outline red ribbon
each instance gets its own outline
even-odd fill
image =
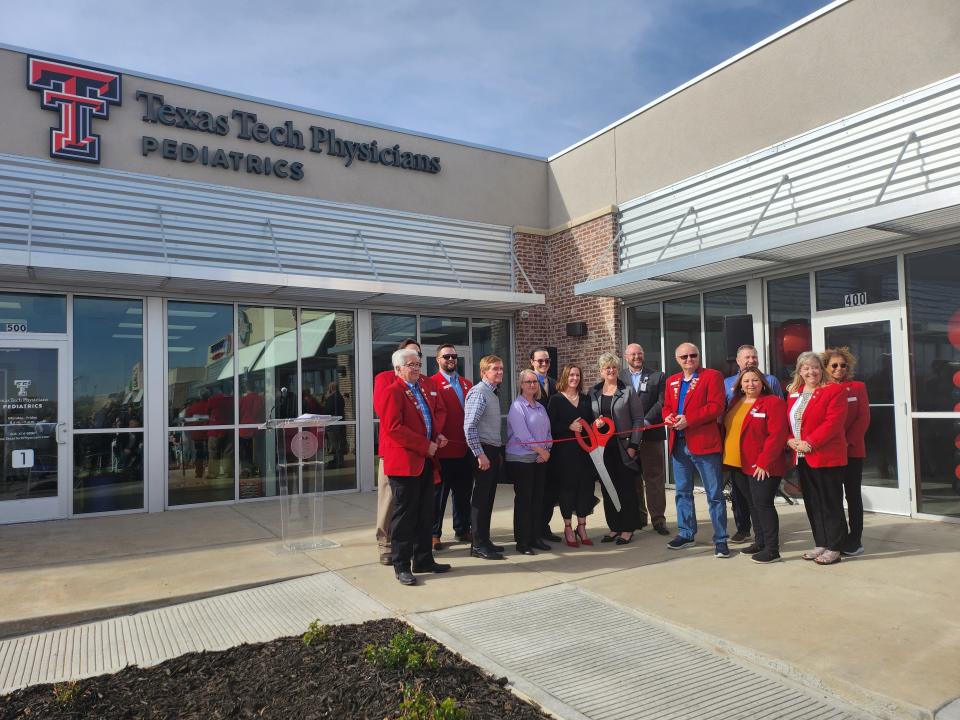
[[[611,436],[622,435],[629,435],[637,431],[643,431],[655,429],[663,427],[670,427],[670,424],[663,422],[665,423],[654,424],[647,426],[643,426],[623,431],[612,433]],[[577,440],[576,436],[569,438],[565,438],[547,441],[532,441],[518,443],[521,445],[535,445],[551,443],[568,442]]]

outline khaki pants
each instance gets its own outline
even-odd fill
[[[391,553],[391,536],[390,529],[394,511],[394,502],[393,493],[388,479],[384,471],[384,463],[382,458],[379,463],[378,480],[378,491],[376,537],[380,555]]]
[[[641,522],[646,523],[648,514],[650,522],[656,526],[664,523],[666,502],[665,495],[665,481],[664,440],[653,440],[640,443],[638,453],[641,467],[641,471],[637,476],[637,493],[639,501]]]

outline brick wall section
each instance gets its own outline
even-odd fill
[[[536,290],[545,294],[546,306],[529,309],[529,319],[521,320],[519,312],[515,314],[516,355],[518,368],[525,366],[530,349],[538,345],[557,346],[559,367],[553,369],[553,374],[558,375],[563,365],[572,362],[583,365],[586,384],[598,381],[597,360],[603,352],[612,352],[621,357],[623,338],[620,301],[615,299],[575,296],[573,290],[575,284],[588,279],[588,273],[603,255],[590,277],[607,276],[616,270],[616,257],[611,245],[618,229],[615,215],[609,214],[548,237],[515,233],[515,245],[518,257]],[[572,322],[587,322],[587,336],[578,338],[566,336],[566,324]],[[529,290],[518,271],[518,288]]]

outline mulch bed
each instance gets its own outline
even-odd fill
[[[385,647],[395,635],[410,627],[394,619],[329,627],[327,636],[306,646],[300,637],[284,638],[266,643],[239,646],[225,651],[188,654],[149,668],[128,667],[119,672],[78,681],[75,685],[37,685],[0,697],[0,718],[86,719],[263,718],[288,720],[296,718],[381,719],[401,717],[402,684],[417,685],[440,700],[451,696],[472,720],[530,720],[550,717],[505,689],[506,678],[495,679],[440,645],[436,653],[437,666],[390,670],[365,658],[363,650],[368,643]]]

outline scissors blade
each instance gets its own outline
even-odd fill
[[[617,493],[603,460],[603,448],[597,448],[589,453],[596,467],[601,480],[615,508],[619,512],[621,509],[621,504]]]

